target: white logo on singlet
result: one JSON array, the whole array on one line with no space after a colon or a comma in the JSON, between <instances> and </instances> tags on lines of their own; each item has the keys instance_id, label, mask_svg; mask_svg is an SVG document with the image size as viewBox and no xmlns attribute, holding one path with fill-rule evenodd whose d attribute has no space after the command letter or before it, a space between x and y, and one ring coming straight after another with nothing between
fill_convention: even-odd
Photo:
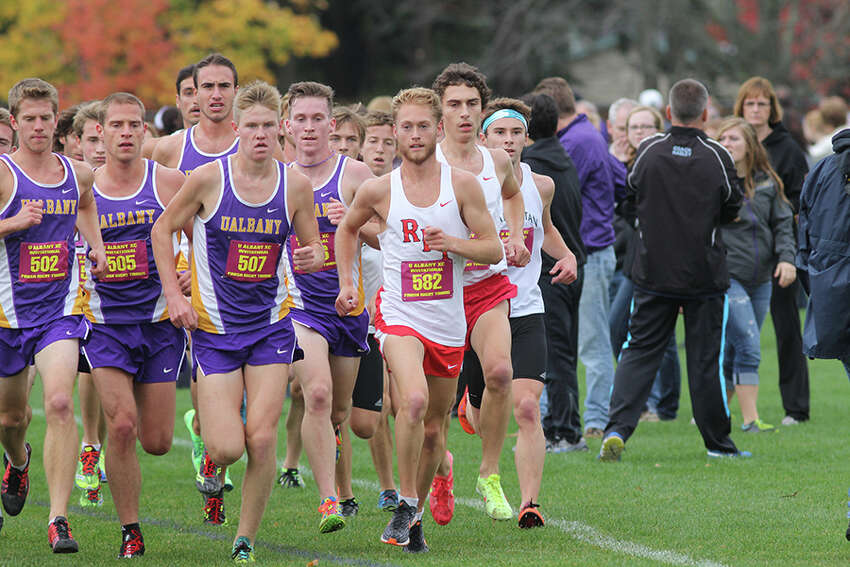
<instances>
[{"instance_id":1,"label":"white logo on singlet","mask_svg":"<svg viewBox=\"0 0 850 567\"><path fill-rule=\"evenodd\" d=\"M62 190L62 194L66 194L74 190L74 188L67 188L69 189L64 189Z\"/></svg>"},{"instance_id":2,"label":"white logo on singlet","mask_svg":"<svg viewBox=\"0 0 850 567\"><path fill-rule=\"evenodd\" d=\"M166 373L170 373L173 369L174 368L165 368L164 366L163 371L163 373L168 374Z\"/></svg>"},{"instance_id":3,"label":"white logo on singlet","mask_svg":"<svg viewBox=\"0 0 850 567\"><path fill-rule=\"evenodd\" d=\"M267 213L269 214L273 213L279 209L277 208L267 208Z\"/></svg>"},{"instance_id":4,"label":"white logo on singlet","mask_svg":"<svg viewBox=\"0 0 850 567\"><path fill-rule=\"evenodd\" d=\"M448 369L451 370L457 367L459 365L455 364L453 365L448 365Z\"/></svg>"},{"instance_id":5,"label":"white logo on singlet","mask_svg":"<svg viewBox=\"0 0 850 567\"><path fill-rule=\"evenodd\" d=\"M135 203L136 205L140 205L144 204L147 200L148 199L143 199L139 200L136 200Z\"/></svg>"},{"instance_id":6,"label":"white logo on singlet","mask_svg":"<svg viewBox=\"0 0 850 567\"><path fill-rule=\"evenodd\" d=\"M321 193L321 198L325 198L333 194L334 192L332 191L330 192L324 193Z\"/></svg>"}]
</instances>

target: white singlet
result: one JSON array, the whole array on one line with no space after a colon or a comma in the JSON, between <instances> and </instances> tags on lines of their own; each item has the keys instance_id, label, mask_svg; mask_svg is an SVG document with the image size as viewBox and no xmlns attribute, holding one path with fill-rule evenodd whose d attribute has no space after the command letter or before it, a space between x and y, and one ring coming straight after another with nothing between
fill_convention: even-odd
<instances>
[{"instance_id":1,"label":"white singlet","mask_svg":"<svg viewBox=\"0 0 850 567\"><path fill-rule=\"evenodd\" d=\"M477 146L482 156L483 162L482 170L475 176L482 188L487 206L497 230L508 229L503 219L503 211L501 187L495 168L494 162L490 150ZM468 262L463 275L465 285L474 284L494 275L506 273L507 263L503 252L502 259L498 264L485 265ZM436 157L438 161L450 165L442 152L440 143L436 148Z\"/></svg>"},{"instance_id":2,"label":"white singlet","mask_svg":"<svg viewBox=\"0 0 850 567\"><path fill-rule=\"evenodd\" d=\"M542 222L543 204L539 191L533 179L530 167L524 163L520 163L522 174L521 190L525 208L523 231L523 239L531 254L531 259L525 267L508 266L508 276L511 282L518 288L516 297L510 299L510 317L517 317L544 312L544 305L541 292L538 286L542 263L541 250L544 235Z\"/></svg>"},{"instance_id":3,"label":"white singlet","mask_svg":"<svg viewBox=\"0 0 850 567\"><path fill-rule=\"evenodd\" d=\"M381 338L388 326L403 326L414 330L427 339L444 346L461 347L465 344L466 329L463 296L463 270L466 259L456 254L426 250L423 235L426 226L440 227L446 235L467 239L469 231L461 218L451 180L452 167L442 164L439 197L429 207L416 207L408 201L402 185L401 167L392 171L390 201L385 230L378 237L383 255L382 270L383 283L376 302L376 337Z\"/></svg>"}]
</instances>

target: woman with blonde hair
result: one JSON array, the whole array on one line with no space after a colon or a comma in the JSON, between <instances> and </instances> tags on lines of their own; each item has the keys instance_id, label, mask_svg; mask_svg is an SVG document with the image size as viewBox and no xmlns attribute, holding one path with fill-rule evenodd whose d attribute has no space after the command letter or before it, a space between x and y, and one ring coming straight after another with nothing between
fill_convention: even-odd
<instances>
[{"instance_id":1,"label":"woman with blonde hair","mask_svg":"<svg viewBox=\"0 0 850 567\"><path fill-rule=\"evenodd\" d=\"M760 330L770 303L772 278L778 278L778 285L785 289L796 281L796 270L794 266L795 242L792 225L792 211L783 191L783 183L770 164L768 156L753 127L743 118L729 118L720 125L717 139L729 152L735 163L739 177L743 179L745 198L738 218L721 228L723 241L727 249L727 261L731 284L727 294L729 309L726 330L727 343L723 353L723 366L727 381L727 391L737 392L743 419L742 430L754 433L775 430L774 426L762 421L757 411L760 353Z\"/></svg>"}]
</instances>

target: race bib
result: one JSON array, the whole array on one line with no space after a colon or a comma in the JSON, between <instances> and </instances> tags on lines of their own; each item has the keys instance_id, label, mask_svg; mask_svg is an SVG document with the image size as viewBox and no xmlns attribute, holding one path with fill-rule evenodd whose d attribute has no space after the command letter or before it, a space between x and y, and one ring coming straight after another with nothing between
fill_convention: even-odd
<instances>
[{"instance_id":1,"label":"race bib","mask_svg":"<svg viewBox=\"0 0 850 567\"><path fill-rule=\"evenodd\" d=\"M337 268L335 257L335 232L320 232L320 239L325 255L324 261L321 267L318 271L325 271ZM290 246L293 251L301 246L295 234L290 236ZM294 273L299 274L308 273L303 270L294 267Z\"/></svg>"},{"instance_id":2,"label":"race bib","mask_svg":"<svg viewBox=\"0 0 850 567\"><path fill-rule=\"evenodd\" d=\"M96 279L102 282L114 282L145 279L149 277L149 270L146 243L144 240L104 242L107 261L107 272Z\"/></svg>"},{"instance_id":3,"label":"race bib","mask_svg":"<svg viewBox=\"0 0 850 567\"><path fill-rule=\"evenodd\" d=\"M67 241L36 243L21 242L19 261L19 281L23 283L33 283L65 279L68 275L68 257L69 251Z\"/></svg>"},{"instance_id":4,"label":"race bib","mask_svg":"<svg viewBox=\"0 0 850 567\"><path fill-rule=\"evenodd\" d=\"M280 252L280 244L267 242L250 242L231 240L226 265L225 276L236 281L254 282L271 278L275 273Z\"/></svg>"},{"instance_id":5,"label":"race bib","mask_svg":"<svg viewBox=\"0 0 850 567\"><path fill-rule=\"evenodd\" d=\"M401 267L402 300L406 302L448 299L453 296L453 260L445 257L438 260L428 261L418 261L402 262Z\"/></svg>"},{"instance_id":6,"label":"race bib","mask_svg":"<svg viewBox=\"0 0 850 567\"><path fill-rule=\"evenodd\" d=\"M532 227L525 227L523 230L524 244L530 253L532 250L534 234ZM465 267L465 271L474 271L487 269L491 265L467 261ZM503 241L510 236L510 231L506 230L499 231L499 238ZM476 238L475 234L471 232L470 237L472 239Z\"/></svg>"}]
</instances>

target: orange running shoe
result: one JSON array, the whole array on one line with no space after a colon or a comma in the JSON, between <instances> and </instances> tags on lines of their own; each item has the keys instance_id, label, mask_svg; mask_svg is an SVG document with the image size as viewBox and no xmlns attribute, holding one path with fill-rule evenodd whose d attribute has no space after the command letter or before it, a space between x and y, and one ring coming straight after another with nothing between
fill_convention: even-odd
<instances>
[{"instance_id":1,"label":"orange running shoe","mask_svg":"<svg viewBox=\"0 0 850 567\"><path fill-rule=\"evenodd\" d=\"M432 516L437 524L442 525L447 525L452 519L455 506L455 499L453 493L453 456L450 451L446 451L446 456L449 462L449 474L446 476L435 475L431 485L429 496L429 506Z\"/></svg>"},{"instance_id":2,"label":"orange running shoe","mask_svg":"<svg viewBox=\"0 0 850 567\"><path fill-rule=\"evenodd\" d=\"M473 436L476 433L474 428L467 418L468 391L468 387L466 387L463 395L458 405L457 412L460 425L465 432Z\"/></svg>"}]
</instances>

